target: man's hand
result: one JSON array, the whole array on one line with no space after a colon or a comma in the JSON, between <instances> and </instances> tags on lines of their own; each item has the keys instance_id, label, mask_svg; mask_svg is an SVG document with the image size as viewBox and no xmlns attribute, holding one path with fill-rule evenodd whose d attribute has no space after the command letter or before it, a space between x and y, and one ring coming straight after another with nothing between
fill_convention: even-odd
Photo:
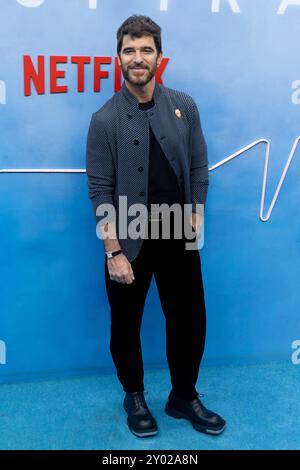
<instances>
[{"instance_id":1,"label":"man's hand","mask_svg":"<svg viewBox=\"0 0 300 470\"><path fill-rule=\"evenodd\" d=\"M133 271L131 265L126 256L122 253L119 254L109 259L108 258L107 263L108 270L110 277L110 279L120 283L127 284L131 284L135 279ZM116 226L114 220L108 224L102 225L100 226L102 238L104 239L105 251L116 251L121 248L118 240L116 230Z\"/></svg>"},{"instance_id":2,"label":"man's hand","mask_svg":"<svg viewBox=\"0 0 300 470\"><path fill-rule=\"evenodd\" d=\"M126 256L122 253L108 259L107 262L108 271L111 279L124 284L131 284L135 279L133 271L131 265Z\"/></svg>"},{"instance_id":3,"label":"man's hand","mask_svg":"<svg viewBox=\"0 0 300 470\"><path fill-rule=\"evenodd\" d=\"M196 233L197 238L198 238L202 228L203 224L203 214L193 212L191 215L191 222L193 229Z\"/></svg>"}]
</instances>

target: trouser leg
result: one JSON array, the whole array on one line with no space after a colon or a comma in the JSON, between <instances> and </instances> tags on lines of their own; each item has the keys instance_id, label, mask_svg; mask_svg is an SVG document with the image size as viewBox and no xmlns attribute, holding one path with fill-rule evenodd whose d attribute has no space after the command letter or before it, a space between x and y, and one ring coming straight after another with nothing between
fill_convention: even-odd
<instances>
[{"instance_id":1,"label":"trouser leg","mask_svg":"<svg viewBox=\"0 0 300 470\"><path fill-rule=\"evenodd\" d=\"M185 250L184 240L161 240L154 269L154 274L164 314L166 318L166 338L167 356L170 372L172 387L175 392L184 399L191 400L197 396L196 386L201 360L204 352L206 329L206 319L205 302L202 278L200 254L198 250Z\"/></svg>"},{"instance_id":2,"label":"trouser leg","mask_svg":"<svg viewBox=\"0 0 300 470\"><path fill-rule=\"evenodd\" d=\"M141 345L140 332L143 312L147 294L151 281L152 273L150 260L147 247L147 240L145 240L137 257L131 264L136 279L130 284L122 284L110 279L106 261L105 266L105 277L107 293L110 306L111 322L111 327L110 350L117 372L117 376L121 383L125 392L143 391L144 387L143 380L144 374Z\"/></svg>"}]
</instances>

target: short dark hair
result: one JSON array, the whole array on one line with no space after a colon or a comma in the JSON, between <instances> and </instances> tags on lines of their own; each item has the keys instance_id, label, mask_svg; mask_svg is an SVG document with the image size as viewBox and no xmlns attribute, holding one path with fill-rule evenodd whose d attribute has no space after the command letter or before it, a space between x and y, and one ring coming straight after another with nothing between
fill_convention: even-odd
<instances>
[{"instance_id":1,"label":"short dark hair","mask_svg":"<svg viewBox=\"0 0 300 470\"><path fill-rule=\"evenodd\" d=\"M142 15L132 15L125 20L119 28L117 32L117 52L119 56L122 46L123 40L123 36L128 34L132 37L139 38L143 36L152 36L154 40L158 54L161 52L161 30L160 26L155 23L150 17Z\"/></svg>"}]
</instances>

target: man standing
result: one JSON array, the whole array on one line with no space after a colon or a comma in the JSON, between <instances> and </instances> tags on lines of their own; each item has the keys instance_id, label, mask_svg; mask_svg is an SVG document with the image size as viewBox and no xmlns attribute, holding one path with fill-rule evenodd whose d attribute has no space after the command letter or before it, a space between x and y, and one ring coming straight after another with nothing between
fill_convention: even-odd
<instances>
[{"instance_id":1,"label":"man standing","mask_svg":"<svg viewBox=\"0 0 300 470\"><path fill-rule=\"evenodd\" d=\"M138 437L154 436L158 431L157 424L147 405L144 395L144 373L140 337L140 330L145 301L153 274L166 320L166 338L167 356L172 386L165 409L169 416L188 419L197 431L218 435L225 429L225 421L217 414L204 407L195 388L205 343L206 318L200 256L198 249L187 249L187 241L192 237L178 236L173 218L168 236L149 236L155 226L160 230L168 211L152 210L161 204L182 208L184 214L179 225L186 227L187 213L194 238L198 237L202 226L208 183L207 147L202 132L197 106L189 95L155 83L155 73L162 59L161 28L147 16L133 15L123 22L117 32L117 46L118 60L125 80L120 91L110 99L92 116L87 141L87 169L89 192L96 216L98 235L103 238L106 255L105 266L105 279L111 315L111 332L110 349L120 382L125 392L124 404L129 429ZM132 236L133 208L137 205L147 207L147 217L139 217L139 223L145 227L140 237ZM129 209L125 224L127 231L124 237L124 196Z\"/></svg>"}]
</instances>

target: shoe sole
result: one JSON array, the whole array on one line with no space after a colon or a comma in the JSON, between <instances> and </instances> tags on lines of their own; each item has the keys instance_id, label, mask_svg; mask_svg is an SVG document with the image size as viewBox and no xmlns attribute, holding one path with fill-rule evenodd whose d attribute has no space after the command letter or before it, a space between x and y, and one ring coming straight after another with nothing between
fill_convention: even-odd
<instances>
[{"instance_id":1,"label":"shoe sole","mask_svg":"<svg viewBox=\"0 0 300 470\"><path fill-rule=\"evenodd\" d=\"M158 429L149 430L145 432L138 432L133 429L130 425L129 420L129 418L127 418L127 424L130 431L136 436L140 438L143 438L155 436L158 434ZM123 406L126 413L128 414L125 404Z\"/></svg>"},{"instance_id":2,"label":"shoe sole","mask_svg":"<svg viewBox=\"0 0 300 470\"><path fill-rule=\"evenodd\" d=\"M190 422L195 430L207 434L218 435L222 433L225 429L226 428L226 424L225 424L221 427L214 427L208 428L199 424L194 422L193 420L188 417L183 413L171 408L166 405L165 410L165 411L167 415L176 419L184 419Z\"/></svg>"},{"instance_id":3,"label":"shoe sole","mask_svg":"<svg viewBox=\"0 0 300 470\"><path fill-rule=\"evenodd\" d=\"M140 438L152 437L157 435L158 434L158 430L149 431L141 433L138 432L132 429L129 423L129 421L127 418L127 423L128 427L131 432L131 433Z\"/></svg>"}]
</instances>

